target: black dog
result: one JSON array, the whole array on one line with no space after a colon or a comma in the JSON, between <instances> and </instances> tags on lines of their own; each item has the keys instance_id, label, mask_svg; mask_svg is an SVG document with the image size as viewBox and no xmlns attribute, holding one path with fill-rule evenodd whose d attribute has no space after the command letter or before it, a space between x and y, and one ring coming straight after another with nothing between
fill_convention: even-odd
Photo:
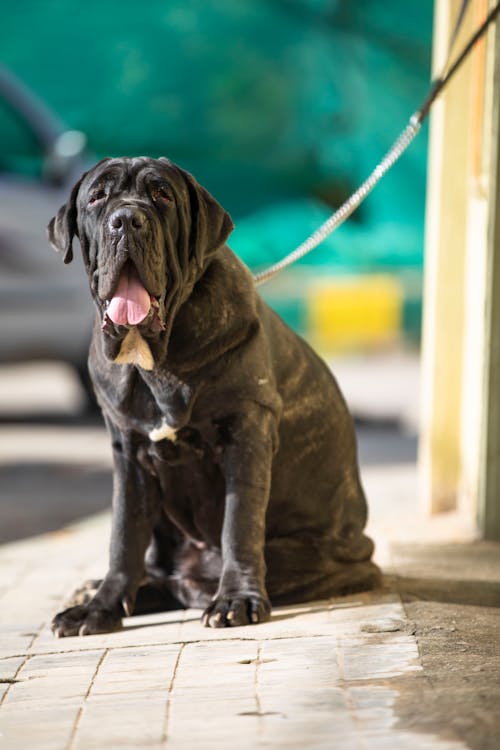
<instances>
[{"instance_id":1,"label":"black dog","mask_svg":"<svg viewBox=\"0 0 500 750\"><path fill-rule=\"evenodd\" d=\"M203 624L215 627L259 622L268 619L271 605L311 600L374 587L379 581L379 570L370 560L374 544L363 534L367 507L359 480L353 424L336 383L325 364L258 296L250 273L225 244L233 226L229 215L193 177L166 159L122 158L104 160L84 175L49 226L49 241L71 262L73 236L78 236L98 313L89 360L91 375L112 441L115 465L110 570L94 594L55 616L52 628L58 636L104 632L118 627L124 614L186 606L204 607Z\"/></svg>"}]
</instances>

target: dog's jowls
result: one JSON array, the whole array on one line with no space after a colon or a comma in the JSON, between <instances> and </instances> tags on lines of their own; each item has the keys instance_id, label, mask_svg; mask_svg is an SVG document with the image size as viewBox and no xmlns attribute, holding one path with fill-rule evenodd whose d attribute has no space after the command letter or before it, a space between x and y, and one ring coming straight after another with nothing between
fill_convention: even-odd
<instances>
[{"instance_id":1,"label":"dog's jowls","mask_svg":"<svg viewBox=\"0 0 500 750\"><path fill-rule=\"evenodd\" d=\"M380 575L371 559L373 544L364 534L366 503L359 480L353 424L336 382L323 362L258 296L250 273L225 244L233 225L227 213L193 177L166 159L105 159L84 175L49 226L49 240L69 263L75 235L79 240L97 313L89 361L90 372L112 442L115 467L109 572L94 588L82 588L72 606L55 616L52 629L58 636L104 632L118 627L124 614L190 606L204 608L203 623L213 627L241 625L268 620L271 605L312 600L374 587Z\"/></svg>"}]
</instances>

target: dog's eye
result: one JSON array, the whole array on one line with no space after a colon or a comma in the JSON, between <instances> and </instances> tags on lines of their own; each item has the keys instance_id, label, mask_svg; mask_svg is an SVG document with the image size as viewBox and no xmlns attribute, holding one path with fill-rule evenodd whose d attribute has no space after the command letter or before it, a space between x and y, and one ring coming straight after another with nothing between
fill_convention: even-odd
<instances>
[{"instance_id":1,"label":"dog's eye","mask_svg":"<svg viewBox=\"0 0 500 750\"><path fill-rule=\"evenodd\" d=\"M106 193L104 189L98 189L91 194L89 200L89 204L94 204L99 201L105 198L106 197Z\"/></svg>"},{"instance_id":2,"label":"dog's eye","mask_svg":"<svg viewBox=\"0 0 500 750\"><path fill-rule=\"evenodd\" d=\"M159 186L153 189L152 197L155 202L162 201L167 203L172 200L169 192L167 188L163 186Z\"/></svg>"}]
</instances>

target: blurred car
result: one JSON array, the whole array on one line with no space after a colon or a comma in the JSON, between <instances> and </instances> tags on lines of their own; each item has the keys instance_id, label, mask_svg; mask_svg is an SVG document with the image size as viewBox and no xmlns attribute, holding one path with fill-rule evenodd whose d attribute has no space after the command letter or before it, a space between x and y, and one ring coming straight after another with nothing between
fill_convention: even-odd
<instances>
[{"instance_id":1,"label":"blurred car","mask_svg":"<svg viewBox=\"0 0 500 750\"><path fill-rule=\"evenodd\" d=\"M46 237L46 225L67 198L70 189L90 160L86 147L86 139L84 133L69 130L34 94L7 70L0 65L0 363L38 359L64 360L74 366L87 387L88 381L86 362L93 317L87 279L79 253L75 252L73 264L66 265L51 248Z\"/></svg>"}]
</instances>

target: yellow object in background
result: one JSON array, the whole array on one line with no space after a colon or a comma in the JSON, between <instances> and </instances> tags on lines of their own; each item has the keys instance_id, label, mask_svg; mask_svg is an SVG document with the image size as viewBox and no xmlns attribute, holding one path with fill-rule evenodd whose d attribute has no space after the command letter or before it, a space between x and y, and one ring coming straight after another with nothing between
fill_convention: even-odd
<instances>
[{"instance_id":1,"label":"yellow object in background","mask_svg":"<svg viewBox=\"0 0 500 750\"><path fill-rule=\"evenodd\" d=\"M401 336L404 294L402 285L396 278L386 275L338 277L314 281L309 288L306 302L307 316L308 338L316 348L325 353L389 345L397 342Z\"/></svg>"}]
</instances>

